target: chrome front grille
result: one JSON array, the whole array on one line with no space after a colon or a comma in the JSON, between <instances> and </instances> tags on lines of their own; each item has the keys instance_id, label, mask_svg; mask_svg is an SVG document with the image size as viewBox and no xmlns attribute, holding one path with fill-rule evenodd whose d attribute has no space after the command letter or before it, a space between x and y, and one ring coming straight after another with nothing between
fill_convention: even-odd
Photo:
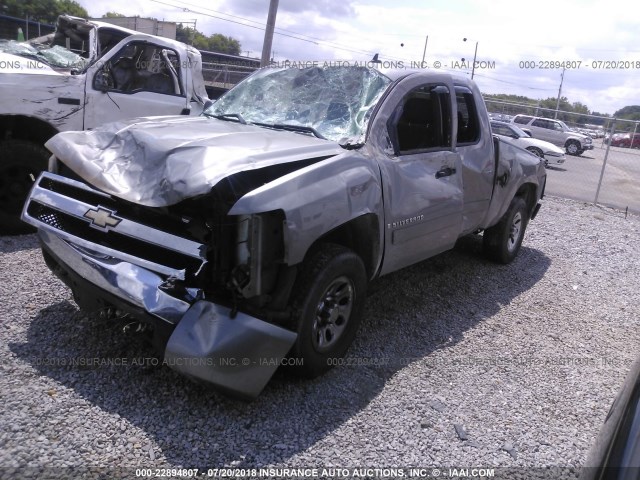
<instances>
[{"instance_id":1,"label":"chrome front grille","mask_svg":"<svg viewBox=\"0 0 640 480\"><path fill-rule=\"evenodd\" d=\"M60 214L56 211L45 206L41 204L35 202L30 205L29 212L33 217L46 224L56 229L63 231L68 231L64 226Z\"/></svg>"},{"instance_id":2,"label":"chrome front grille","mask_svg":"<svg viewBox=\"0 0 640 480\"><path fill-rule=\"evenodd\" d=\"M142 208L93 189L86 184L46 172L38 178L23 209L23 220L37 227L58 235L71 243L114 258L118 258L165 275L183 278L186 273L195 274L205 262L205 245L190 238L186 226L181 230L180 222L166 218L155 209ZM93 219L88 213L99 211L105 216L120 220L103 225ZM166 227L170 232L157 228L160 226Z\"/></svg>"}]
</instances>

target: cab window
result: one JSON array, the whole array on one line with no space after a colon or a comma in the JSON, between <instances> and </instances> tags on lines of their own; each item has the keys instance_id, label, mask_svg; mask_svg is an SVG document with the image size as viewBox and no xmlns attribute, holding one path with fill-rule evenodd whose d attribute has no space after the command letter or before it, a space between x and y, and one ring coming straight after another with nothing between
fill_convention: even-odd
<instances>
[{"instance_id":1,"label":"cab window","mask_svg":"<svg viewBox=\"0 0 640 480\"><path fill-rule=\"evenodd\" d=\"M518 115L514 118L513 122L517 124L526 124L530 122L533 117L529 116L522 115Z\"/></svg>"},{"instance_id":2,"label":"cab window","mask_svg":"<svg viewBox=\"0 0 640 480\"><path fill-rule=\"evenodd\" d=\"M472 91L466 87L456 86L455 89L456 93L457 113L457 144L469 144L476 143L480 138L480 134L479 121L474 97Z\"/></svg>"},{"instance_id":3,"label":"cab window","mask_svg":"<svg viewBox=\"0 0 640 480\"><path fill-rule=\"evenodd\" d=\"M451 147L451 104L449 89L443 85L424 85L414 89L407 94L396 108L389 121L389 133L396 153L403 154L432 149L447 149Z\"/></svg>"},{"instance_id":4,"label":"cab window","mask_svg":"<svg viewBox=\"0 0 640 480\"><path fill-rule=\"evenodd\" d=\"M98 70L93 81L93 88L102 91L110 91L129 94L144 91L170 95L179 95L184 96L183 90L180 80L180 64L178 54L173 50L145 42L131 42L124 47Z\"/></svg>"},{"instance_id":5,"label":"cab window","mask_svg":"<svg viewBox=\"0 0 640 480\"><path fill-rule=\"evenodd\" d=\"M532 124L532 126L548 129L552 129L554 128L553 124L555 123L545 119L536 119Z\"/></svg>"},{"instance_id":6,"label":"cab window","mask_svg":"<svg viewBox=\"0 0 640 480\"><path fill-rule=\"evenodd\" d=\"M514 132L508 127L504 125L501 125L492 123L491 126L493 133L506 136L513 136Z\"/></svg>"}]
</instances>

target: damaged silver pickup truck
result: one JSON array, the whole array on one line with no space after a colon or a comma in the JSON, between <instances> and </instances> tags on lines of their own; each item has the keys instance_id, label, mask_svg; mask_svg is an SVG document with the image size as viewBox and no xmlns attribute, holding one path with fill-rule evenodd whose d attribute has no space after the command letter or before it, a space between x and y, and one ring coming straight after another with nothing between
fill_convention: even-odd
<instances>
[{"instance_id":1,"label":"damaged silver pickup truck","mask_svg":"<svg viewBox=\"0 0 640 480\"><path fill-rule=\"evenodd\" d=\"M25 205L21 218L38 229L46 263L73 291L77 304L85 311L106 310L131 317L150 327L162 340L165 362L173 369L234 394L256 397L284 358L306 377L320 375L345 354L357 331L369 281L452 248L459 237L483 231L485 252L497 262L508 263L517 256L527 224L538 212L546 180L544 165L536 156L492 136L483 99L473 81L440 73L401 71L384 73L365 67L314 67L301 69L262 69L207 107L201 117L151 117L109 124L88 132L63 132L45 144L53 154L50 170L38 178Z\"/></svg>"}]
</instances>

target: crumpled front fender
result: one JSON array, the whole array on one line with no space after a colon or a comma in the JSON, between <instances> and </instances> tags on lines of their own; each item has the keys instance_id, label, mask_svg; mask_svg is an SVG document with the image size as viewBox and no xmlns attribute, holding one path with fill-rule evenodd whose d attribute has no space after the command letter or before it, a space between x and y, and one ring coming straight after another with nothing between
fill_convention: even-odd
<instances>
[{"instance_id":1,"label":"crumpled front fender","mask_svg":"<svg viewBox=\"0 0 640 480\"><path fill-rule=\"evenodd\" d=\"M230 215L252 214L278 210L282 210L285 215L284 235L285 243L285 263L293 265L302 261L307 250L316 240L337 227L351 220L367 214L375 214L378 219L384 218L380 172L378 165L374 160L358 152L352 151L311 165L279 178L248 193L238 200L229 212Z\"/></svg>"}]
</instances>

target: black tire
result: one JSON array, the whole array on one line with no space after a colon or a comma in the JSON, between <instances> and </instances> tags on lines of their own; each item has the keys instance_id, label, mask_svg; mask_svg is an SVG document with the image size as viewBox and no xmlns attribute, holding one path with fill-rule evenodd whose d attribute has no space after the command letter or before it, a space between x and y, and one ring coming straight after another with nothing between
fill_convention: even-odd
<instances>
[{"instance_id":1,"label":"black tire","mask_svg":"<svg viewBox=\"0 0 640 480\"><path fill-rule=\"evenodd\" d=\"M305 259L294 288L292 303L295 326L298 336L289 356L297 366L292 370L298 375L309 378L315 377L330 369L337 363L337 359L342 358L356 335L362 314L366 293L367 281L366 270L360 257L347 248L333 244L324 244Z\"/></svg>"},{"instance_id":2,"label":"black tire","mask_svg":"<svg viewBox=\"0 0 640 480\"><path fill-rule=\"evenodd\" d=\"M541 158L543 158L543 154L542 150L536 147L527 147L526 150Z\"/></svg>"},{"instance_id":3,"label":"black tire","mask_svg":"<svg viewBox=\"0 0 640 480\"><path fill-rule=\"evenodd\" d=\"M542 150L536 147L527 147L526 150L540 158L544 161L546 167L547 165L548 167L548 162L544 157Z\"/></svg>"},{"instance_id":4,"label":"black tire","mask_svg":"<svg viewBox=\"0 0 640 480\"><path fill-rule=\"evenodd\" d=\"M33 179L37 178L40 172L47 169L48 159L51 154L43 147L32 142L21 140L5 140L0 143L0 234L16 234L29 233L35 231L32 227L21 221L20 216L26 198L33 184Z\"/></svg>"},{"instance_id":5,"label":"black tire","mask_svg":"<svg viewBox=\"0 0 640 480\"><path fill-rule=\"evenodd\" d=\"M567 154L575 156L579 156L581 153L580 143L578 141L574 140L570 140L566 142L565 146L566 152Z\"/></svg>"},{"instance_id":6,"label":"black tire","mask_svg":"<svg viewBox=\"0 0 640 480\"><path fill-rule=\"evenodd\" d=\"M520 249L528 221L529 217L527 206L524 200L520 197L515 197L512 201L508 209L500 221L495 225L485 230L483 237L483 249L488 258L498 263L507 264L515 259Z\"/></svg>"}]
</instances>

